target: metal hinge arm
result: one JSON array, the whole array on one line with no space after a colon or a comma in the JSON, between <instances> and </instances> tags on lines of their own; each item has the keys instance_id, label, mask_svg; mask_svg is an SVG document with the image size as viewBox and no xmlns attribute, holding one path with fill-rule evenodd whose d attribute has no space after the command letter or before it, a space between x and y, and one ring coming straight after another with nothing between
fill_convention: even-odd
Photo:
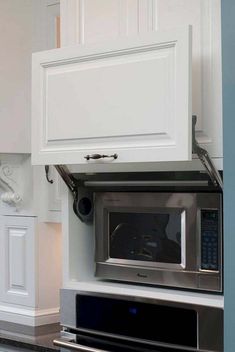
<instances>
[{"instance_id":1,"label":"metal hinge arm","mask_svg":"<svg viewBox=\"0 0 235 352\"><path fill-rule=\"evenodd\" d=\"M216 168L209 154L205 149L200 146L196 139L196 130L195 128L197 120L197 116L193 115L192 118L192 152L193 154L197 154L204 167L205 167L210 178L214 186L219 186L222 190L223 188L223 182L221 176L219 172Z\"/></svg>"},{"instance_id":2,"label":"metal hinge arm","mask_svg":"<svg viewBox=\"0 0 235 352\"><path fill-rule=\"evenodd\" d=\"M75 196L77 192L77 185L70 173L66 165L54 165L54 166L61 177L70 190L73 194L75 198Z\"/></svg>"}]
</instances>

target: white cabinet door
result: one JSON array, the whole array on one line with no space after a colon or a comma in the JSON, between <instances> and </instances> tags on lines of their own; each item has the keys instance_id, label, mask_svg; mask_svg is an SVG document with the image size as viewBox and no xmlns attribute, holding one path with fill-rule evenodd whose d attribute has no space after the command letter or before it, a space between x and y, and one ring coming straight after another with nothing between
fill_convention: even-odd
<instances>
[{"instance_id":1,"label":"white cabinet door","mask_svg":"<svg viewBox=\"0 0 235 352\"><path fill-rule=\"evenodd\" d=\"M36 242L35 244L35 218L31 217L11 216L2 216L1 219L0 254L0 271L1 275L0 286L0 301L5 302L35 307L36 303L36 288L37 266L35 251Z\"/></svg>"},{"instance_id":2,"label":"white cabinet door","mask_svg":"<svg viewBox=\"0 0 235 352\"><path fill-rule=\"evenodd\" d=\"M97 153L103 155L117 155L116 159L111 157L103 159L108 163L119 163L191 160L191 27L181 27L181 28L122 39L97 45L75 46L44 52L40 52L33 55L33 88L32 111L33 122L32 149L32 160L34 164L89 164L91 170L94 160L87 160L85 156Z\"/></svg>"},{"instance_id":3,"label":"white cabinet door","mask_svg":"<svg viewBox=\"0 0 235 352\"><path fill-rule=\"evenodd\" d=\"M123 37L152 31L168 29L183 25L192 25L193 39L192 72L192 113L198 117L197 124L197 139L202 146L206 148L212 157L221 158L223 154L222 149L222 80L221 57L221 0L61 0L61 42L62 46L91 43Z\"/></svg>"}]
</instances>

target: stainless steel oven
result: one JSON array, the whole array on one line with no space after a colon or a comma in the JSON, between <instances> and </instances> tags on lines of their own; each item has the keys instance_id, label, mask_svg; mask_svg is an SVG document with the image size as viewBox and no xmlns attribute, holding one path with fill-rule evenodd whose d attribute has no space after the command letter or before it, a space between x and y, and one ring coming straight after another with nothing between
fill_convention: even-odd
<instances>
[{"instance_id":1,"label":"stainless steel oven","mask_svg":"<svg viewBox=\"0 0 235 352\"><path fill-rule=\"evenodd\" d=\"M101 293L90 293L67 289L61 289L61 324L63 328L60 338L55 340L54 344L68 351L93 352L182 352L190 351L223 352L223 309L216 307L209 307L197 304L174 302L157 299Z\"/></svg>"},{"instance_id":2,"label":"stainless steel oven","mask_svg":"<svg viewBox=\"0 0 235 352\"><path fill-rule=\"evenodd\" d=\"M116 280L134 283L141 283L169 287L210 291L222 292L222 194L216 191L212 192L122 192L106 192L95 192L95 252L96 276L101 279Z\"/></svg>"}]
</instances>

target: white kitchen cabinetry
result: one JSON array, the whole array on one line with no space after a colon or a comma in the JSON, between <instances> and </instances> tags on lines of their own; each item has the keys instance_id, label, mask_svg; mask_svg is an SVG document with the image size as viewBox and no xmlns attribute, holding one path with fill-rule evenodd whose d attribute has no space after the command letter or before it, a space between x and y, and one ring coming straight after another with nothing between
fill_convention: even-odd
<instances>
[{"instance_id":1,"label":"white kitchen cabinetry","mask_svg":"<svg viewBox=\"0 0 235 352\"><path fill-rule=\"evenodd\" d=\"M60 46L60 0L42 0L34 2L34 7L33 7L35 23L34 30L34 38L33 42L34 44L33 51L39 51L53 49ZM61 204L59 192L59 179L58 174L53 167L50 167L49 173L49 177L54 183L47 183L44 167L37 167L34 171L34 178L37 185L36 189L34 191L38 200L37 203L37 208L39 221L46 222L54 222L59 223L61 220Z\"/></svg>"},{"instance_id":2,"label":"white kitchen cabinetry","mask_svg":"<svg viewBox=\"0 0 235 352\"><path fill-rule=\"evenodd\" d=\"M220 0L61 0L61 47L68 47L68 53L76 49L71 47L80 44L98 44L102 42L113 40L113 45L126 37L145 34L157 30L171 29L179 26L191 24L193 29L192 81L193 85L193 113L198 116L197 137L201 144L206 147L214 159L222 157L222 124L221 103L222 99L221 88ZM106 282L96 279L94 272L94 254L95 242L93 226L81 222L72 211L73 199L70 191L65 186L62 203L63 225L63 287L87 291L143 296L165 300L202 304L208 306L223 307L223 296L181 291L163 289L119 283ZM61 164L71 163L70 155L64 150L68 141L60 136L53 141L49 138L48 142L56 151L53 156L53 151L34 155L34 161L42 163L45 157L45 164L50 160L55 163L59 154ZM40 137L40 148L46 146L42 137L55 137L51 133L65 133L64 126L71 131L71 136L81 132L81 126L77 126L77 130L73 126L65 126L69 117L67 109L61 124L64 124L62 128L54 124L50 125L51 130L45 129ZM47 66L45 61L45 72L50 73L52 79L61 71L66 71L65 65L60 67ZM94 171L106 171L107 162L104 163L95 163ZM109 169L119 171L124 169L110 159L109 163L113 168ZM45 54L51 58L51 64L56 56L55 52ZM179 163L165 163L175 170ZM128 171L135 171L136 165L126 163L130 165ZM38 122L43 124L42 115L38 114ZM76 150L76 140L73 140L72 147ZM85 170L80 163L77 171ZM77 124L81 116L78 115L74 119ZM80 160L76 159L74 164L78 164ZM141 171L147 170L145 164ZM113 136L110 141L113 145ZM71 63L71 69L75 66ZM38 131L35 129L35 136Z\"/></svg>"},{"instance_id":3,"label":"white kitchen cabinetry","mask_svg":"<svg viewBox=\"0 0 235 352\"><path fill-rule=\"evenodd\" d=\"M115 43L105 42L100 45L75 46L46 52L37 53L33 55L33 91L32 110L33 114L32 159L34 164L74 164L87 165L94 169L94 160L89 161L89 155L96 153L108 155L107 162L120 163L186 160L191 160L191 31L189 27L184 27L179 29L154 33L129 39L121 39Z\"/></svg>"},{"instance_id":4,"label":"white kitchen cabinetry","mask_svg":"<svg viewBox=\"0 0 235 352\"><path fill-rule=\"evenodd\" d=\"M33 51L47 50L55 48L60 46L60 0L41 0L33 2L33 16L34 20L33 35Z\"/></svg>"},{"instance_id":5,"label":"white kitchen cabinetry","mask_svg":"<svg viewBox=\"0 0 235 352\"><path fill-rule=\"evenodd\" d=\"M60 196L61 198L60 191L61 180L59 175L54 167L50 167L49 172L49 180L50 180L54 182L50 185L52 186L51 188L49 184L48 197L48 210L49 212L60 213L61 209L61 201ZM57 214L53 214L56 216L54 217L59 217L55 215Z\"/></svg>"},{"instance_id":6,"label":"white kitchen cabinetry","mask_svg":"<svg viewBox=\"0 0 235 352\"><path fill-rule=\"evenodd\" d=\"M61 46L68 46L79 44L97 43L106 40L115 40L120 37L129 36L191 24L193 35L192 76L192 113L198 117L197 126L197 138L201 145L206 148L214 160L223 156L222 145L222 80L221 57L221 0L215 0L92 0L61 0Z\"/></svg>"},{"instance_id":7,"label":"white kitchen cabinetry","mask_svg":"<svg viewBox=\"0 0 235 352\"><path fill-rule=\"evenodd\" d=\"M60 223L61 221L61 196L60 191L61 179L59 175L54 167L50 167L49 172L49 179L53 181L53 183L48 183L47 179L46 181L45 171L43 169L42 182L44 185L41 186L45 189L44 198L42 198L43 204L41 204L40 214L43 214L41 218L41 221L46 222L51 222ZM45 204L47 205L45 208Z\"/></svg>"},{"instance_id":8,"label":"white kitchen cabinetry","mask_svg":"<svg viewBox=\"0 0 235 352\"><path fill-rule=\"evenodd\" d=\"M61 223L61 199L60 190L61 180L58 174L53 166L49 167L48 179L54 183L49 183L46 178L45 168L42 166L35 166L34 173L34 177L36 186L34 190L34 196L36 200L36 206L37 210L38 218L40 222L54 223Z\"/></svg>"},{"instance_id":9,"label":"white kitchen cabinetry","mask_svg":"<svg viewBox=\"0 0 235 352\"><path fill-rule=\"evenodd\" d=\"M60 187L60 179L58 174L54 168L50 166L49 176L53 183L49 184L46 181L46 186L47 192L45 192L44 204L47 204L47 207L41 208L44 213L41 221L50 222L61 223L61 210ZM56 0L47 0L46 7L46 26L43 28L46 28L46 42L47 44L45 49L49 49L61 47L60 46L60 1ZM44 186L45 184L45 175L44 177Z\"/></svg>"},{"instance_id":10,"label":"white kitchen cabinetry","mask_svg":"<svg viewBox=\"0 0 235 352\"><path fill-rule=\"evenodd\" d=\"M46 225L38 222L37 217L21 216L7 216L5 215L0 217L1 222L0 251L0 320L34 326L55 322L59 322L59 301L58 288L61 287L61 268L60 264L61 248L61 239L59 225L55 224Z\"/></svg>"},{"instance_id":11,"label":"white kitchen cabinetry","mask_svg":"<svg viewBox=\"0 0 235 352\"><path fill-rule=\"evenodd\" d=\"M143 84L134 83L131 75L136 75L134 62L130 64L131 69L121 70L125 65L120 65L115 71L120 80L123 74L127 80L121 84L117 83L113 75L109 75L114 59L106 67L103 59L93 63L85 62L80 65L76 59L84 55L84 47L75 49L74 45L79 44L94 45L101 48L112 41L110 49L114 51L115 46L120 50L119 43L129 36L131 42L136 35L142 36L149 32L173 29L180 26L191 24L193 31L192 85L192 113L197 115L197 139L215 160L222 158L222 122L221 59L220 0L111 0L88 1L78 0L61 0L61 45L67 47L57 53L53 51L43 54L36 64L41 67L41 76L37 73L34 83L33 104L33 118L36 122L33 128L33 163L38 164L73 164L82 165L81 171L97 171L103 165L104 161L87 162L84 158L87 154L95 153L109 155L118 154L118 159L107 158L104 165L126 164L133 162L144 162L190 160L191 121L185 125L184 116L175 113L175 121L166 117L166 110L176 111L171 98L173 85L176 93L181 87L164 81L163 76L171 77L170 70L159 69L152 77L150 64L146 74L139 77ZM156 99L153 92L160 93L160 100L165 93L165 104L157 104L153 107L151 97ZM180 133L182 137L182 143L178 150L177 144L175 151L170 151ZM184 74L175 71L176 77L185 79ZM77 96L85 102L83 107L79 106ZM130 106L134 106L133 115L128 114ZM163 90L159 92L158 82L163 85ZM188 133L188 146L185 142L185 133ZM187 118L191 119L191 111L189 107ZM127 110L125 115L121 110L125 105ZM102 82L107 90L100 89ZM150 143L154 147L150 153ZM112 105L114 95L116 100ZM97 170L94 164L99 165ZM41 91L36 90L41 86ZM131 97L135 97L134 103ZM104 109L98 109L102 105ZM96 105L99 100L100 106Z\"/></svg>"},{"instance_id":12,"label":"white kitchen cabinetry","mask_svg":"<svg viewBox=\"0 0 235 352\"><path fill-rule=\"evenodd\" d=\"M31 56L33 49L40 50L47 49L58 46L55 39L55 33L59 25L59 0L24 0L20 1L10 0L0 2L0 20L1 44L0 67L0 75L1 79L0 88L0 95L1 99L0 110L0 153L31 153L31 147L30 142L31 138L31 68Z\"/></svg>"},{"instance_id":13,"label":"white kitchen cabinetry","mask_svg":"<svg viewBox=\"0 0 235 352\"><path fill-rule=\"evenodd\" d=\"M1 243L0 247L1 253L1 269L2 273L1 277L4 278L1 282L0 300L4 302L25 305L33 307L36 301L36 269L36 244L35 227L36 218L30 217L25 217L1 216Z\"/></svg>"},{"instance_id":14,"label":"white kitchen cabinetry","mask_svg":"<svg viewBox=\"0 0 235 352\"><path fill-rule=\"evenodd\" d=\"M8 0L0 3L0 17L1 39L0 72L1 76L0 89L1 100L0 109L1 130L0 135L0 291L0 321L16 323L33 326L59 322L59 289L61 285L61 229L59 224L41 223L40 210L46 209L47 205L42 198L42 188L35 176L37 167L32 167L30 156L30 121L29 117L31 108L31 55L33 50L48 49L55 31L53 18L59 10L59 2L46 0L34 1L29 0L15 1ZM46 32L44 38L42 34L42 27ZM45 179L44 172L41 180ZM49 37L50 31L54 32Z\"/></svg>"},{"instance_id":15,"label":"white kitchen cabinetry","mask_svg":"<svg viewBox=\"0 0 235 352\"><path fill-rule=\"evenodd\" d=\"M1 43L0 68L0 76L1 78L0 91L1 102L0 107L0 153L30 153L30 109L31 87L31 64L32 42L32 0L27 0L21 1L9 0L0 2L0 21Z\"/></svg>"},{"instance_id":16,"label":"white kitchen cabinetry","mask_svg":"<svg viewBox=\"0 0 235 352\"><path fill-rule=\"evenodd\" d=\"M58 0L47 0L46 3L46 17L45 15L46 21L46 26L43 28L46 28L46 40L47 44L45 49L48 49L60 47L60 1Z\"/></svg>"}]
</instances>

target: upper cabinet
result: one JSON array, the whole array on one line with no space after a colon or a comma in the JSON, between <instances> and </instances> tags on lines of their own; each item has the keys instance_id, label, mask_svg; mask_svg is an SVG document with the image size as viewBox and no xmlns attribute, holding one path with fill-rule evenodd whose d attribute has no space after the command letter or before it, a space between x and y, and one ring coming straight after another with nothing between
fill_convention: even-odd
<instances>
[{"instance_id":1,"label":"upper cabinet","mask_svg":"<svg viewBox=\"0 0 235 352\"><path fill-rule=\"evenodd\" d=\"M221 43L220 0L61 0L61 46L65 47L59 50L36 54L34 58L33 77L33 163L38 164L89 164L89 171L94 163L107 163L112 164L129 162L191 160L191 114L197 115L197 139L208 151L214 159L222 158L222 104L221 81ZM191 69L189 35L180 41L176 28L188 26L192 25L192 65ZM111 157L100 160L85 159L93 154L110 155L117 155L117 160ZM163 39L160 34L167 32L173 36ZM148 45L154 45L154 50L147 49ZM192 92L190 88L190 76L192 76ZM192 93L192 110L190 97ZM135 45L140 49L135 51ZM176 44L171 46L168 42Z\"/></svg>"},{"instance_id":2,"label":"upper cabinet","mask_svg":"<svg viewBox=\"0 0 235 352\"><path fill-rule=\"evenodd\" d=\"M31 57L33 51L43 50L56 47L53 42L54 34L56 27L54 18L59 11L59 0L23 0L21 1L11 0L0 1L0 21L1 43L0 66L0 149L0 153L31 153L31 86Z\"/></svg>"},{"instance_id":3,"label":"upper cabinet","mask_svg":"<svg viewBox=\"0 0 235 352\"><path fill-rule=\"evenodd\" d=\"M84 164L97 162L97 154L101 155L102 160L115 163L184 160L191 159L191 91L191 31L188 27L177 30L152 33L147 35L126 39L122 39L97 45L73 46L53 51L38 53L33 56L33 133L32 137L33 147L33 163L59 164L63 163L72 164Z\"/></svg>"},{"instance_id":4,"label":"upper cabinet","mask_svg":"<svg viewBox=\"0 0 235 352\"><path fill-rule=\"evenodd\" d=\"M33 17L34 21L33 30L33 52L37 51L53 49L59 47L60 47L60 0L42 0L38 1L33 1Z\"/></svg>"},{"instance_id":5,"label":"upper cabinet","mask_svg":"<svg viewBox=\"0 0 235 352\"><path fill-rule=\"evenodd\" d=\"M22 1L8 0L6 1L0 1L0 21L1 43L0 66L0 101L0 153L30 153L30 115L31 81L31 64L32 42L32 0L26 0Z\"/></svg>"}]
</instances>

